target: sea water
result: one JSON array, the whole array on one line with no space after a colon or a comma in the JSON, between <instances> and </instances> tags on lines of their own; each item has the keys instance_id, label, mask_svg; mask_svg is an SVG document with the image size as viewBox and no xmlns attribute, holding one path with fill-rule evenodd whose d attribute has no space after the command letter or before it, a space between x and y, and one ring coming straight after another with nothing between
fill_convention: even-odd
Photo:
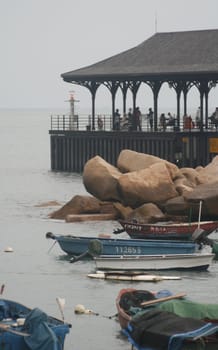
<instances>
[{"instance_id":1,"label":"sea water","mask_svg":"<svg viewBox=\"0 0 218 350\"><path fill-rule=\"evenodd\" d=\"M114 229L120 227L116 221L100 222L66 223L62 221L49 219L49 214L71 199L74 195L87 193L83 185L82 174L53 172L50 169L50 138L48 133L50 125L50 110L0 110L0 213L0 254L1 264L0 285L5 283L4 297L18 301L30 307L39 307L51 315L62 318L55 298L64 298L66 302L64 312L65 321L72 324L72 329L65 342L65 350L73 349L78 350L126 349L131 347L121 335L119 325L114 316L116 313L115 300L120 288L134 288L152 290L169 289L174 293L185 292L190 299L203 302L218 303L218 266L215 262L207 272L169 272L173 275L182 276L180 281L163 281L155 284L143 282L121 282L89 279L86 275L95 269L94 262L90 261L79 261L71 265L68 258L54 241L46 239L45 234L49 231L55 234L64 234L97 236L101 233L112 234ZM77 304L83 304L86 308L94 311L97 315L75 315L74 310ZM52 201L57 201L60 206L44 205ZM13 248L13 252L4 252L7 247Z\"/></svg>"}]
</instances>

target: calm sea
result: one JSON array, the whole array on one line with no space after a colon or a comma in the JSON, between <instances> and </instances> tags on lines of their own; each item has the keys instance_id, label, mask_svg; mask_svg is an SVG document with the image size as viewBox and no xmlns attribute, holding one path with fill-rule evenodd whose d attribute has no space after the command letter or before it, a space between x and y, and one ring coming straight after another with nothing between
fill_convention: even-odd
<instances>
[{"instance_id":1,"label":"calm sea","mask_svg":"<svg viewBox=\"0 0 218 350\"><path fill-rule=\"evenodd\" d=\"M50 231L56 234L92 235L97 236L101 233L111 234L119 225L115 222L94 222L67 224L65 222L48 220L48 214L57 207L42 207L41 204L56 200L62 205L72 198L75 194L87 194L83 186L81 174L55 173L50 171L50 143L48 131L50 124L50 110L0 110L0 182L1 186L0 209L1 244L0 242L1 274L0 284L5 284L4 297L19 301L31 307L40 307L48 313L61 318L56 301L57 297L65 298L66 304L64 312L66 321L72 323L72 330L66 341L65 350L73 349L78 350L126 349L131 347L120 335L118 322L108 317L116 314L115 299L120 289L130 287L153 290L169 289L175 292L186 292L189 298L199 301L218 303L218 266L215 262L207 272L201 273L179 273L183 278L179 281L167 281L156 284L150 283L111 282L100 280L91 280L87 277L88 273L94 270L94 263L89 261L70 264L68 259L57 244L52 247L53 241L45 239L45 233ZM90 315L74 315L74 309L77 304L81 304L99 314L98 316ZM14 253L3 252L6 247L13 247Z\"/></svg>"}]
</instances>

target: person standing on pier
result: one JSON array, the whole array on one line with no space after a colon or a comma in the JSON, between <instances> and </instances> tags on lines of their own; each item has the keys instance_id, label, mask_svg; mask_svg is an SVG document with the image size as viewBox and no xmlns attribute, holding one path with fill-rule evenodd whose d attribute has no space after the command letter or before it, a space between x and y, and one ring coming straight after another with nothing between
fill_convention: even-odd
<instances>
[{"instance_id":1,"label":"person standing on pier","mask_svg":"<svg viewBox=\"0 0 218 350\"><path fill-rule=\"evenodd\" d=\"M114 117L114 130L120 130L120 116L119 109L116 109Z\"/></svg>"},{"instance_id":2,"label":"person standing on pier","mask_svg":"<svg viewBox=\"0 0 218 350\"><path fill-rule=\"evenodd\" d=\"M153 128L153 123L154 113L152 109L153 108L149 108L149 113L147 115L150 127L151 131Z\"/></svg>"},{"instance_id":3,"label":"person standing on pier","mask_svg":"<svg viewBox=\"0 0 218 350\"><path fill-rule=\"evenodd\" d=\"M128 130L131 131L133 130L133 117L132 108L129 108L128 115Z\"/></svg>"},{"instance_id":4,"label":"person standing on pier","mask_svg":"<svg viewBox=\"0 0 218 350\"><path fill-rule=\"evenodd\" d=\"M163 112L160 116L160 126L162 131L166 131L166 118L164 113Z\"/></svg>"},{"instance_id":5,"label":"person standing on pier","mask_svg":"<svg viewBox=\"0 0 218 350\"><path fill-rule=\"evenodd\" d=\"M140 131L142 131L141 124L141 112L139 108L140 107L136 107L133 114L133 130Z\"/></svg>"}]
</instances>

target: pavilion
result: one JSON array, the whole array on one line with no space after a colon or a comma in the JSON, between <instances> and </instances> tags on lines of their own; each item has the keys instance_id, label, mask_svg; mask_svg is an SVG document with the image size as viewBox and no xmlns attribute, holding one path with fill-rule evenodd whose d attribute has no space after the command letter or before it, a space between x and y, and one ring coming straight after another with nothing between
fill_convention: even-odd
<instances>
[{"instance_id":1,"label":"pavilion","mask_svg":"<svg viewBox=\"0 0 218 350\"><path fill-rule=\"evenodd\" d=\"M86 87L90 91L92 99L92 113L85 128L81 128L79 123L74 127L70 116L52 116L50 133L51 157L51 169L57 171L82 172L84 166L89 159L98 155L112 165L116 165L118 156L123 149L129 149L142 153L154 155L174 163L181 167L194 167L207 165L218 153L218 125L215 127L208 122L209 92L218 84L218 29L209 30L157 33L137 46L126 51L89 66L61 74L64 81ZM123 112L126 113L127 96L132 95L132 108L136 107L137 96L141 88L146 86L150 87L153 97L153 107L154 113L153 128L149 130L115 130L114 123L109 123L110 128L101 130L95 129L96 121L95 105L97 95L97 91L100 86L105 86L109 90L111 95L112 117L114 118L117 93L121 91L123 100ZM158 106L159 94L164 84L175 90L176 106L176 126L170 130L160 130L158 123ZM198 126L192 129L182 124L182 117L187 114L189 92L194 86L199 93L200 121Z\"/></svg>"},{"instance_id":2,"label":"pavilion","mask_svg":"<svg viewBox=\"0 0 218 350\"><path fill-rule=\"evenodd\" d=\"M92 130L95 130L95 108L96 92L100 85L105 85L109 90L111 94L112 108L112 114L114 117L116 96L117 90L121 88L123 100L123 112L126 113L126 101L128 89L132 92L133 106L133 110L135 108L137 95L141 85L146 84L151 88L153 95L154 125L154 131L157 131L158 125L158 96L161 88L164 83L168 83L169 87L175 89L177 102L177 125L180 126L181 110L181 97L183 97L183 111L182 115L186 115L187 111L187 99L188 93L194 85L199 91L200 120L201 130L208 128L208 97L211 89L217 86L218 80L218 29L211 30L202 30L160 33L156 33L148 39L135 47L89 66L76 70L61 74L64 81L86 87L90 91L92 99Z\"/></svg>"}]
</instances>

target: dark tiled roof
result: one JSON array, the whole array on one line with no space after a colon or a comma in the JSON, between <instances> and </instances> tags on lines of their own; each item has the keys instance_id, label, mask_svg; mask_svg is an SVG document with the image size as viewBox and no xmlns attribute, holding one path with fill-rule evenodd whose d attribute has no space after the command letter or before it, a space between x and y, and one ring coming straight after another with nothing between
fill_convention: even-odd
<instances>
[{"instance_id":1,"label":"dark tiled roof","mask_svg":"<svg viewBox=\"0 0 218 350\"><path fill-rule=\"evenodd\" d=\"M139 45L126 51L89 66L76 70L62 74L63 79L67 81L72 81L97 78L102 79L116 76L130 78L136 76L166 75L173 74L218 74L218 29L206 30L162 33L157 33Z\"/></svg>"}]
</instances>

